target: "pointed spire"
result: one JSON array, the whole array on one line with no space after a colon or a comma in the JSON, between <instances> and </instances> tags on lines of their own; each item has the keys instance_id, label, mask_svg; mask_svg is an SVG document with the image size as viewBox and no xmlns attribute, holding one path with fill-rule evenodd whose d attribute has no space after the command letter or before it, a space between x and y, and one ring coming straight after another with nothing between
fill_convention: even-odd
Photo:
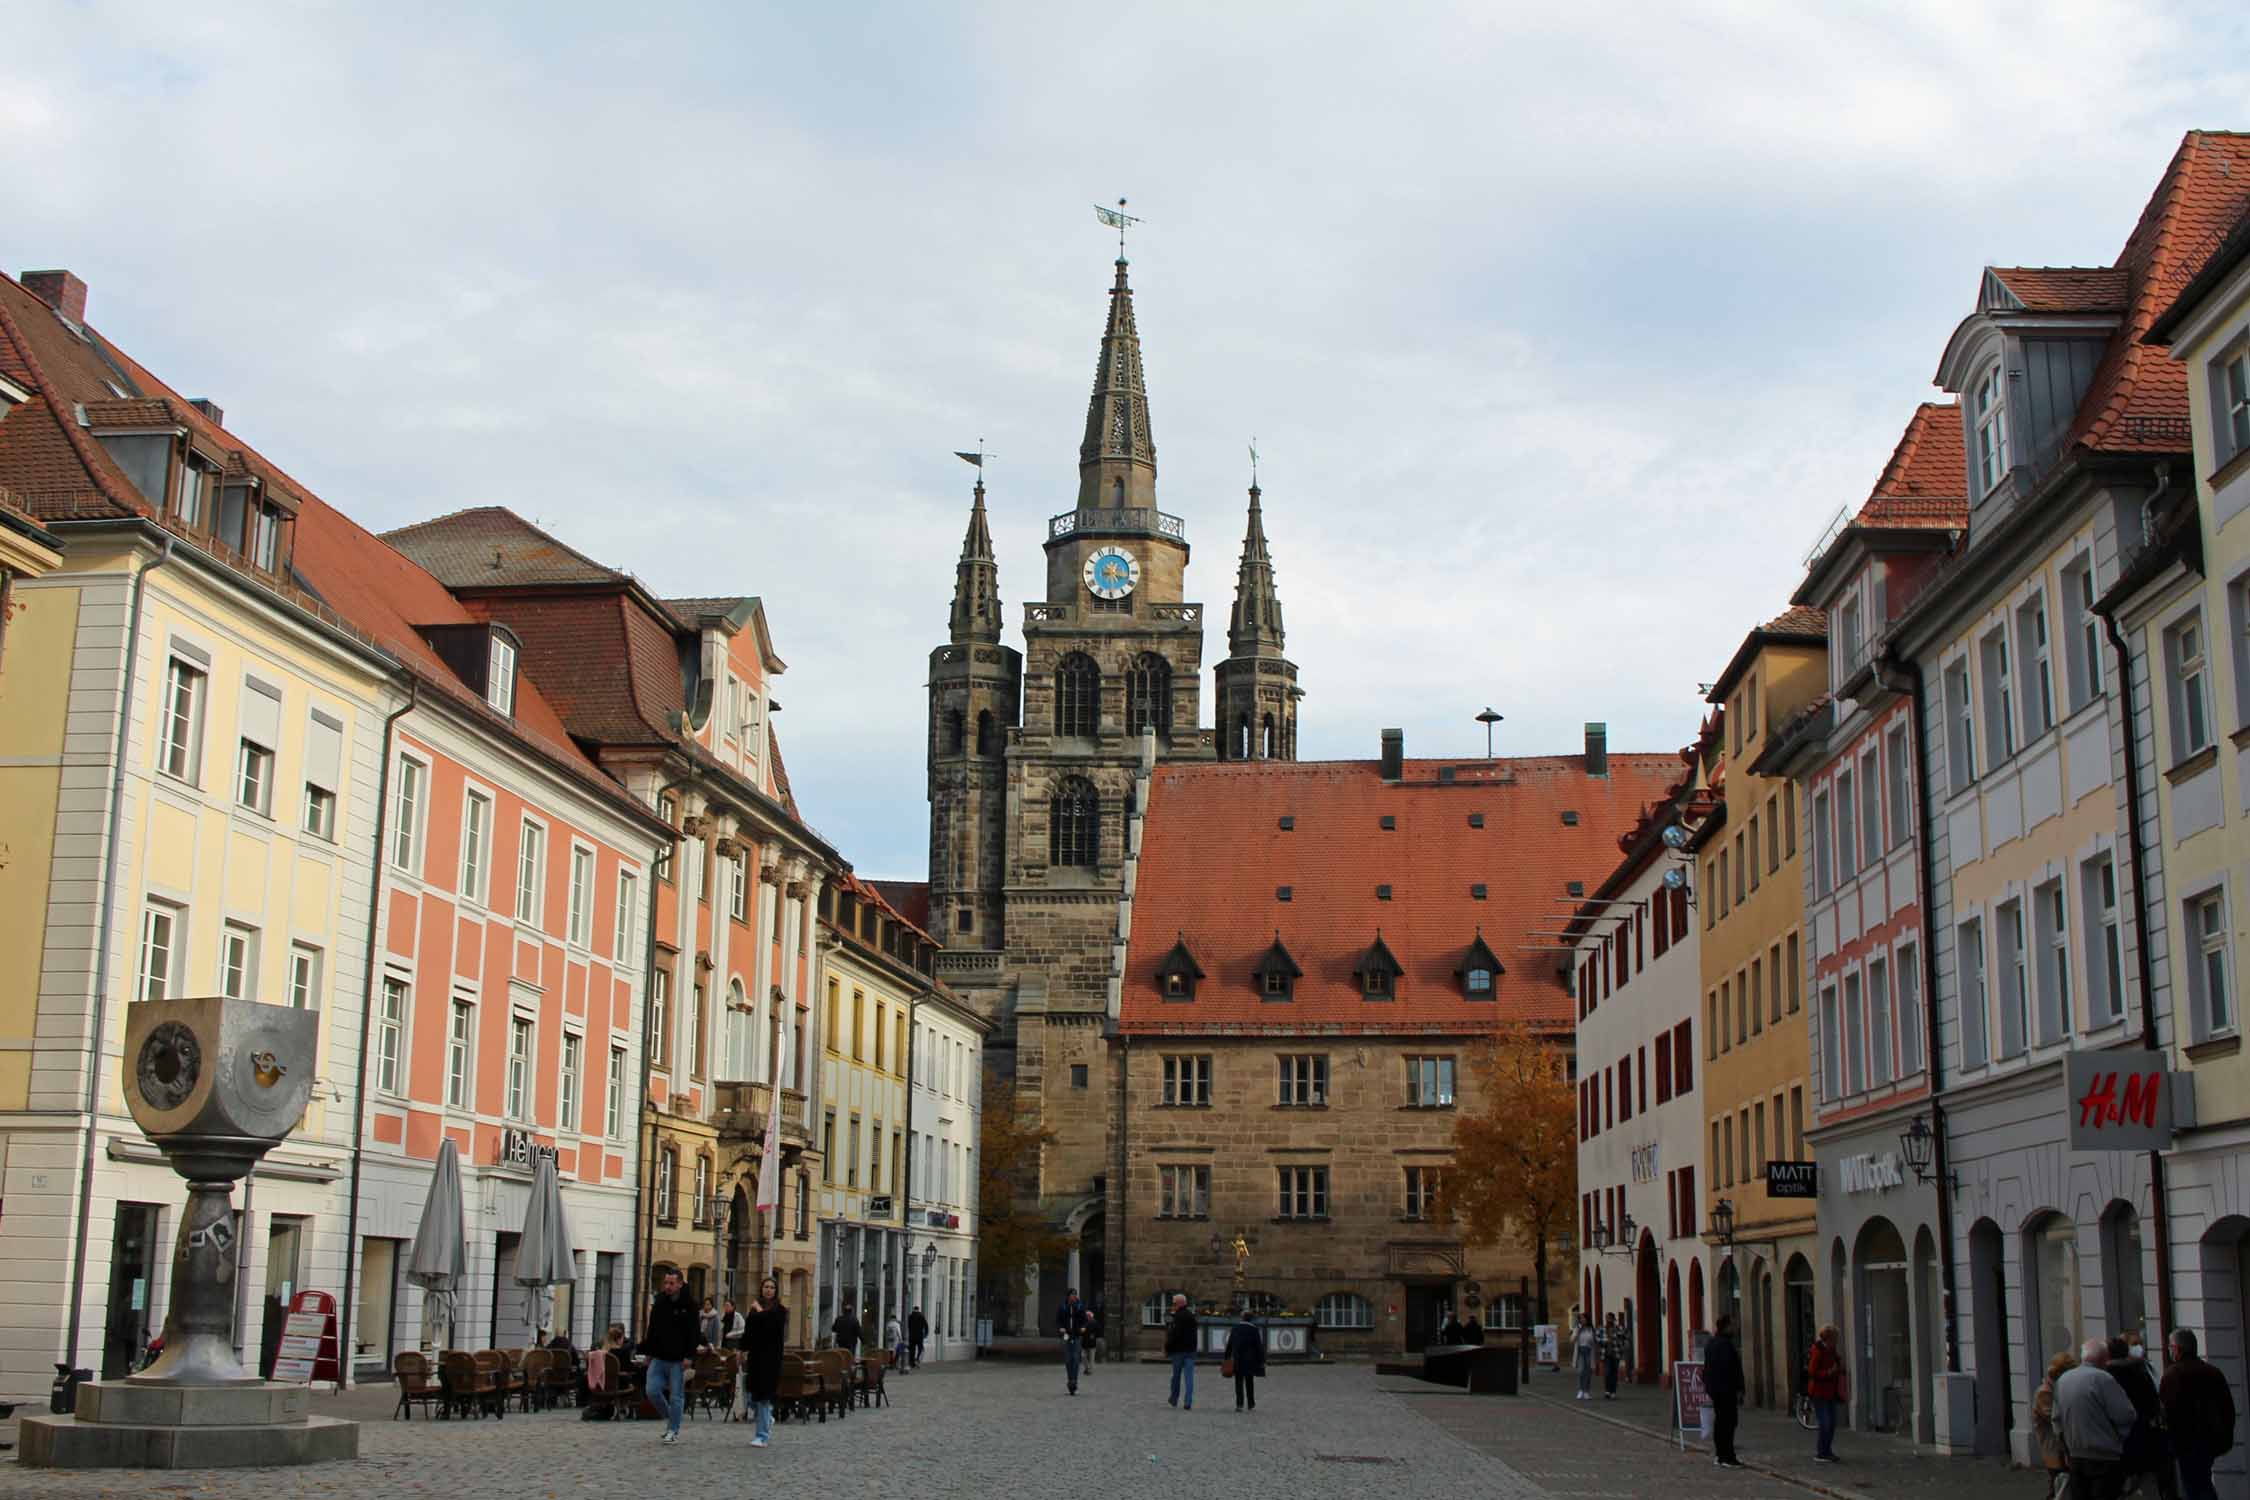
<instances>
[{"instance_id":1,"label":"pointed spire","mask_svg":"<svg viewBox=\"0 0 2250 1500\"><path fill-rule=\"evenodd\" d=\"M1001 609L997 578L997 567L985 507L985 489L981 474L974 487L972 508L957 569L956 588L951 611L951 639L956 644L1000 641Z\"/></svg>"},{"instance_id":2,"label":"pointed spire","mask_svg":"<svg viewBox=\"0 0 2250 1500\"><path fill-rule=\"evenodd\" d=\"M1234 657L1281 654L1284 643L1283 622L1266 535L1263 526L1260 489L1254 479L1249 492L1247 529L1238 572L1237 590L1229 627L1229 654Z\"/></svg>"},{"instance_id":3,"label":"pointed spire","mask_svg":"<svg viewBox=\"0 0 2250 1500\"><path fill-rule=\"evenodd\" d=\"M1153 509L1156 464L1127 264L1121 257L1115 264L1116 274L1081 449L1080 509L1117 505Z\"/></svg>"}]
</instances>

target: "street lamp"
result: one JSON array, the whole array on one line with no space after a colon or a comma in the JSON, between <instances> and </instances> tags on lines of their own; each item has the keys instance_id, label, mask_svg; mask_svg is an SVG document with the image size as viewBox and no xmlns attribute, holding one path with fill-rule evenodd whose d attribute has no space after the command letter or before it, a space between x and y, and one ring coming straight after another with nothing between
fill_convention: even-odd
<instances>
[{"instance_id":1,"label":"street lamp","mask_svg":"<svg viewBox=\"0 0 2250 1500\"><path fill-rule=\"evenodd\" d=\"M1939 1178L1932 1166L1937 1136L1926 1115L1916 1115L1899 1138L1902 1158L1919 1183L1928 1184ZM1949 1171L1946 1175L1951 1186L1958 1187L1957 1176Z\"/></svg>"},{"instance_id":2,"label":"street lamp","mask_svg":"<svg viewBox=\"0 0 2250 1500\"><path fill-rule=\"evenodd\" d=\"M1734 1244L1735 1210L1730 1199L1721 1198L1713 1205L1710 1215L1711 1226L1721 1245L1731 1250Z\"/></svg>"}]
</instances>

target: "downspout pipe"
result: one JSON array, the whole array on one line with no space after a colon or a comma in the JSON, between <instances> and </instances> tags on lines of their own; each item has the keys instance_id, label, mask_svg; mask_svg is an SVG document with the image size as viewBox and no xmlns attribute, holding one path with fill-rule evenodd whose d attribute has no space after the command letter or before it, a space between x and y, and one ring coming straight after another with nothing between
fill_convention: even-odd
<instances>
[{"instance_id":1,"label":"downspout pipe","mask_svg":"<svg viewBox=\"0 0 2250 1500\"><path fill-rule=\"evenodd\" d=\"M158 555L140 568L134 578L112 766L91 1001L91 1017L84 1110L86 1119L79 1177L64 1369L75 1369L82 1330L82 1309L101 1088L117 867L121 834L121 814L148 575L171 561L177 540L166 532Z\"/></svg>"},{"instance_id":2,"label":"downspout pipe","mask_svg":"<svg viewBox=\"0 0 2250 1500\"><path fill-rule=\"evenodd\" d=\"M418 706L420 679L408 677L408 701L385 717L377 789L373 858L366 905L366 954L363 975L362 1013L356 1071L345 1267L338 1336L339 1388L350 1386L354 1372L352 1333L357 1293L359 1229L367 1116L368 1062L378 958L377 934L383 876L392 754L397 722Z\"/></svg>"},{"instance_id":3,"label":"downspout pipe","mask_svg":"<svg viewBox=\"0 0 2250 1500\"><path fill-rule=\"evenodd\" d=\"M1935 805L1927 735L1929 731L1927 678L1921 661L1912 662L1916 794L1924 814L1918 842L1918 860L1924 928L1921 943L1923 1028L1933 1137L1933 1170L1936 1189L1946 1371L1955 1375L1961 1372L1957 1310L1957 1281L1948 1123L1942 1101L1943 1075L1938 1023L1938 993L1935 934L1929 930L1929 920L1934 914L1934 857L1927 813Z\"/></svg>"},{"instance_id":4,"label":"downspout pipe","mask_svg":"<svg viewBox=\"0 0 2250 1500\"><path fill-rule=\"evenodd\" d=\"M648 1165L656 1124L648 1101L653 1065L649 1044L647 1008L653 993L657 959L658 899L655 861L650 862L649 903L645 939L639 1111L642 1123L636 1134L636 1205L635 1260L630 1269L628 1308L645 1310L650 1300L644 1294L645 1268L653 1263L654 1200ZM694 783L693 775L672 780L659 788L651 805L660 810L663 797ZM673 871L675 887L678 891L678 870ZM684 890L677 900L687 900Z\"/></svg>"}]
</instances>

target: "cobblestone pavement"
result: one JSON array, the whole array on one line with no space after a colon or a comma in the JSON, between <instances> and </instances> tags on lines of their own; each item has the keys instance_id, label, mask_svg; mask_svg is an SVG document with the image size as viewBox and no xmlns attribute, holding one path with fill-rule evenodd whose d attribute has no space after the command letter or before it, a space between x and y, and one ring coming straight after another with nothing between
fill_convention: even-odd
<instances>
[{"instance_id":1,"label":"cobblestone pavement","mask_svg":"<svg viewBox=\"0 0 2250 1500\"><path fill-rule=\"evenodd\" d=\"M1069 1398L1056 1365L994 1362L936 1367L891 1382L892 1407L817 1424L783 1424L771 1449L752 1450L750 1427L693 1419L678 1446L661 1446L658 1423L581 1423L573 1411L474 1422L392 1421L386 1388L314 1397L314 1411L363 1420L361 1461L299 1470L74 1473L22 1470L0 1461L0 1498L114 1496L233 1500L303 1497L494 1496L532 1500L598 1495L608 1500L729 1500L745 1491L975 1500L1209 1500L1363 1500L1371 1493L1434 1500L1578 1500L1599 1495L1664 1500L1805 1500L1814 1495L2002 1495L2032 1481L1982 1466L1921 1459L1922 1485L1902 1485L1871 1462L1808 1476L1714 1469L1707 1451L1681 1452L1634 1423L1663 1419L1653 1397L1592 1408L1535 1393L1531 1398L1469 1397L1351 1366L1283 1370L1262 1384L1257 1412L1236 1417L1228 1384L1208 1365L1199 1372L1201 1403L1190 1413L1165 1406L1166 1367L1150 1364L1103 1365ZM1770 1454L1746 1432L1745 1457Z\"/></svg>"}]
</instances>

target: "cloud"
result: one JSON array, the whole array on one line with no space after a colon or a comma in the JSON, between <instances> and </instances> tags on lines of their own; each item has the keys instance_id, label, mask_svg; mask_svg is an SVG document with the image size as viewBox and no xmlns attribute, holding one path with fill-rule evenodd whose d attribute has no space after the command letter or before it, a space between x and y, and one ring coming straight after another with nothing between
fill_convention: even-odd
<instances>
[{"instance_id":1,"label":"cloud","mask_svg":"<svg viewBox=\"0 0 2250 1500\"><path fill-rule=\"evenodd\" d=\"M2242 124L2244 21L2220 7L1705 6L845 6L172 7L90 3L18 32L0 69L0 145L11 269L65 263L92 283L94 321L362 522L383 528L472 504L507 503L667 593L761 593L788 661L780 733L806 814L868 872L921 873L925 657L942 638L970 476L950 451L985 441L1009 608L1041 592L1044 521L1074 496L1076 449L1114 249L1087 206L1126 193L1148 221L1132 245L1165 507L1188 519L1192 594L1222 612L1232 588L1250 435L1256 433L1310 756L1369 756L1387 724L1425 754L1481 750L1474 711L1492 702L1508 750L1561 751L1597 718L1620 749L1670 749L1693 734L1697 696L1752 624L1783 606L1828 515L1865 495L1988 261L2099 263L2117 250L2183 128Z\"/></svg>"}]
</instances>

